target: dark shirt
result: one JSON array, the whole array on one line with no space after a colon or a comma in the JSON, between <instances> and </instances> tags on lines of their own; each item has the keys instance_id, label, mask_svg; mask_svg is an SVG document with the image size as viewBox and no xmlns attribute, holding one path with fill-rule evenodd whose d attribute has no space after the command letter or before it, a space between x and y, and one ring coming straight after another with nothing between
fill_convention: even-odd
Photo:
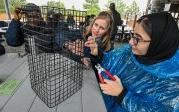
<instances>
[{"instance_id":1,"label":"dark shirt","mask_svg":"<svg viewBox=\"0 0 179 112\"><path fill-rule=\"evenodd\" d=\"M90 60L92 64L93 65L97 65L95 64L100 63L101 59L101 57L92 55L91 52L90 48L85 46L84 47L84 57L90 58ZM96 41L98 45L98 51L101 55L102 53L103 55L104 49L102 46L102 41L103 40L100 39L96 40ZM87 38L89 37L88 35Z\"/></svg>"},{"instance_id":2,"label":"dark shirt","mask_svg":"<svg viewBox=\"0 0 179 112\"><path fill-rule=\"evenodd\" d=\"M5 38L6 37L7 44L14 47L19 46L21 46L24 42L24 36L22 30L22 23L18 20L12 19L12 21L11 21L7 30L6 34Z\"/></svg>"},{"instance_id":3,"label":"dark shirt","mask_svg":"<svg viewBox=\"0 0 179 112\"><path fill-rule=\"evenodd\" d=\"M113 41L115 37L115 36L117 33L118 28L116 27L122 25L122 21L121 18L120 13L119 13L115 10L113 11L112 11L113 25L111 33L111 37Z\"/></svg>"},{"instance_id":4,"label":"dark shirt","mask_svg":"<svg viewBox=\"0 0 179 112\"><path fill-rule=\"evenodd\" d=\"M98 45L98 56L95 56L91 54L91 51L89 47L84 46L84 57L86 57L90 58L90 60L92 65L92 69L94 70L96 77L99 83L99 81L98 72L96 68L95 69L95 65L101 62L102 60L104 49L102 46L102 39L100 38L97 40L96 41ZM87 34L87 39L90 35L92 34L88 35Z\"/></svg>"}]
</instances>

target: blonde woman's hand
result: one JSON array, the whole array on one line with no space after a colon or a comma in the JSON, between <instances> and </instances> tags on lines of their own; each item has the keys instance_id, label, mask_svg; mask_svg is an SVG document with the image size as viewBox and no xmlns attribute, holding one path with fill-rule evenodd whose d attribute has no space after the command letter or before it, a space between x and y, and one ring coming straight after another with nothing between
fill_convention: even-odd
<instances>
[{"instance_id":1,"label":"blonde woman's hand","mask_svg":"<svg viewBox=\"0 0 179 112\"><path fill-rule=\"evenodd\" d=\"M90 38L89 36L87 42L85 42L85 46L89 47L91 51L91 54L97 56L98 54L98 46L95 40L95 37L90 36Z\"/></svg>"},{"instance_id":2,"label":"blonde woman's hand","mask_svg":"<svg viewBox=\"0 0 179 112\"><path fill-rule=\"evenodd\" d=\"M115 75L114 77L117 79L115 81L104 79L105 84L100 84L101 89L103 93L109 95L113 96L117 96L120 95L123 90L123 87L120 79Z\"/></svg>"},{"instance_id":3,"label":"blonde woman's hand","mask_svg":"<svg viewBox=\"0 0 179 112\"><path fill-rule=\"evenodd\" d=\"M91 67L91 63L90 58L87 58L85 57L81 59L81 60L87 69L89 69Z\"/></svg>"}]
</instances>

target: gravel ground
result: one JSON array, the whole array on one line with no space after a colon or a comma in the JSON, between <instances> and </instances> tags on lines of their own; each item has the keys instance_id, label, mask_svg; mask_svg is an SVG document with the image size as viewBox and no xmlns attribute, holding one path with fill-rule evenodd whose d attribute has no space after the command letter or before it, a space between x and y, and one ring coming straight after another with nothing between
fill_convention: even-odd
<instances>
[{"instance_id":1,"label":"gravel ground","mask_svg":"<svg viewBox=\"0 0 179 112\"><path fill-rule=\"evenodd\" d=\"M6 53L24 53L25 52L24 47L24 45L17 47L12 47L7 45L6 41L5 41L1 43L3 44L2 45L5 47ZM4 36L3 39L5 40Z\"/></svg>"}]
</instances>

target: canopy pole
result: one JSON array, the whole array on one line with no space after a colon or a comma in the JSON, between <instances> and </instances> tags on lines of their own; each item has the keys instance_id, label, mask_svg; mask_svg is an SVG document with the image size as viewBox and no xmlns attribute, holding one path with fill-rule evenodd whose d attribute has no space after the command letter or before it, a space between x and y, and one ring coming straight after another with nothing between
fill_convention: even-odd
<instances>
[{"instance_id":1,"label":"canopy pole","mask_svg":"<svg viewBox=\"0 0 179 112\"><path fill-rule=\"evenodd\" d=\"M5 8L7 17L10 21L11 17L11 16L9 8L9 1L8 0L4 0Z\"/></svg>"}]
</instances>

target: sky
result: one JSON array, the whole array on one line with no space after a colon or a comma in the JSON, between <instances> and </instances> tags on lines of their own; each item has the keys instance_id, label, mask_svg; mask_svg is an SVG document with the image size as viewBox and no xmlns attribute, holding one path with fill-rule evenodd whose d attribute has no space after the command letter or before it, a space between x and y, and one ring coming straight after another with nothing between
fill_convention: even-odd
<instances>
[{"instance_id":1,"label":"sky","mask_svg":"<svg viewBox=\"0 0 179 112\"><path fill-rule=\"evenodd\" d=\"M52 0L55 1L59 1L63 2L66 8L70 9L72 6L73 4L77 10L83 10L83 5L85 2L85 0ZM146 2L144 3L144 0L136 0L137 3L139 7L141 12L145 11L147 3L147 0L145 0ZM38 5L46 5L47 3L47 1L52 1L50 0L25 0L28 2L34 3ZM105 9L105 5L107 2L107 0L99 0L99 5L101 9ZM128 5L132 3L133 0L123 0L125 4L126 3Z\"/></svg>"}]
</instances>

